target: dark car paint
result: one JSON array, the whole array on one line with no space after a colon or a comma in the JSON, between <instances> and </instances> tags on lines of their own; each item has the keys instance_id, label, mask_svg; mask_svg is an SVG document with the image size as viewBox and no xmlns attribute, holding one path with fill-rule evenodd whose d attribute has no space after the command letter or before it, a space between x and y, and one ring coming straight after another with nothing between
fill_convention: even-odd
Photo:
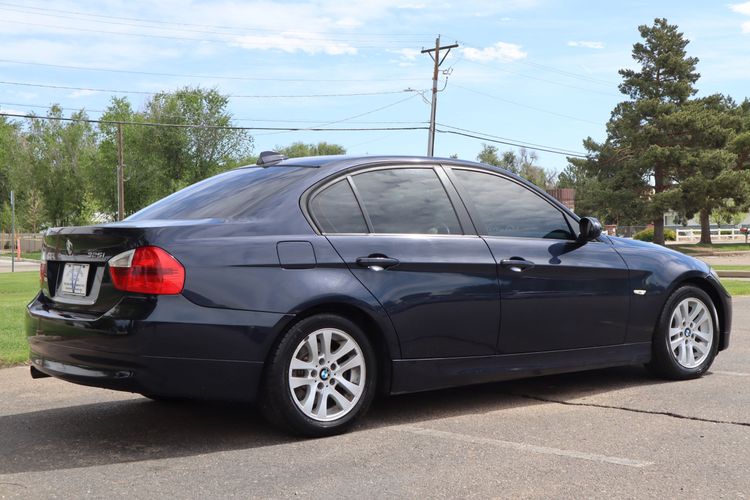
<instances>
[{"instance_id":1,"label":"dark car paint","mask_svg":"<svg viewBox=\"0 0 750 500\"><path fill-rule=\"evenodd\" d=\"M333 157L301 160L307 166L295 168L293 159L276 166L297 171L304 181L287 187L282 196L269 196L251 220L130 221L91 227L50 229L44 239L50 277L58 276L58 262L90 262L101 276L100 300L95 305L78 298L55 296L54 278L28 307L27 325L33 365L42 372L79 383L154 394L253 400L261 380L263 363L277 339L297 318L319 311L352 311L381 347L386 371L392 367L392 382L384 391L398 393L494 380L648 361L655 322L670 292L684 280L696 280L716 297L722 338L720 348L727 348L731 321L729 296L702 262L657 246L608 237L583 245L572 242L478 237L472 222L449 185L448 189L466 236L365 236L321 235L305 208L309 195L333 177L364 168L411 165L479 167L474 163L445 159L402 157L347 158ZM158 245L173 254L186 268L185 290L179 296L139 296L115 291L105 270L107 260L118 253L142 245ZM355 258L373 253L399 253L399 265L376 272L358 265ZM537 266L515 278L495 263L511 253L536 261ZM576 222L578 218L550 196L505 170L483 165L485 169L514 179L534 190ZM566 345L563 335L571 335L577 318L586 335ZM538 281L555 284L541 294L528 286ZM440 253L436 240L448 241L452 251ZM563 318L564 328L556 333L552 328L555 318ZM531 335L521 318L542 329ZM645 296L633 295L634 289L646 289ZM601 307L615 307L608 316ZM522 329L527 336L514 339Z\"/></svg>"}]
</instances>

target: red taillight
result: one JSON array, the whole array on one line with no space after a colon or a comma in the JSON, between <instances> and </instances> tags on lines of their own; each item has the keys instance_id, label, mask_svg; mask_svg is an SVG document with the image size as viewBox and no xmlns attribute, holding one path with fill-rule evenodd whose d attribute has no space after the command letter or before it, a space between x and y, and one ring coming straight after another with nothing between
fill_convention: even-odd
<instances>
[{"instance_id":1,"label":"red taillight","mask_svg":"<svg viewBox=\"0 0 750 500\"><path fill-rule=\"evenodd\" d=\"M109 273L114 286L118 289L130 292L149 294L178 294L183 290L185 274L184 268L180 262L167 252L159 247L147 246L124 252L109 260Z\"/></svg>"}]
</instances>

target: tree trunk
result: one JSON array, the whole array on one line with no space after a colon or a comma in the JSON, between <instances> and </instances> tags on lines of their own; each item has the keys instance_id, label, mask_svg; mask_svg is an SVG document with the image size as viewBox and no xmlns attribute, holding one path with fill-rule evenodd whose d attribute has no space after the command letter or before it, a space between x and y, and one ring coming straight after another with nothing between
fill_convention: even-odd
<instances>
[{"instance_id":1,"label":"tree trunk","mask_svg":"<svg viewBox=\"0 0 750 500\"><path fill-rule=\"evenodd\" d=\"M661 215L653 221L654 225L654 231L653 242L661 245L665 245L664 234L664 220L663 215Z\"/></svg>"},{"instance_id":2,"label":"tree trunk","mask_svg":"<svg viewBox=\"0 0 750 500\"><path fill-rule=\"evenodd\" d=\"M701 209L700 214L701 235L700 242L702 244L712 244L710 229L710 212L705 209Z\"/></svg>"},{"instance_id":3,"label":"tree trunk","mask_svg":"<svg viewBox=\"0 0 750 500\"><path fill-rule=\"evenodd\" d=\"M664 235L664 214L660 209L657 216L654 220L654 229L653 242L657 244L663 245L665 244ZM664 172L662 167L657 164L654 168L654 186L655 194L661 193L664 189Z\"/></svg>"}]
</instances>

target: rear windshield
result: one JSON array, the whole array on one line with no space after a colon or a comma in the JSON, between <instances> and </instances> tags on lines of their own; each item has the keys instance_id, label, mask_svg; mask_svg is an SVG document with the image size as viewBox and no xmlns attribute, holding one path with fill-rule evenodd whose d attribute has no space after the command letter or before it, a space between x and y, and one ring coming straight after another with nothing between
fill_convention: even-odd
<instances>
[{"instance_id":1,"label":"rear windshield","mask_svg":"<svg viewBox=\"0 0 750 500\"><path fill-rule=\"evenodd\" d=\"M284 195L299 179L310 173L310 168L280 167L250 167L228 171L194 184L154 203L137 212L126 219L128 221L160 219L208 219L215 218L231 220L240 220L258 217L269 199Z\"/></svg>"}]
</instances>

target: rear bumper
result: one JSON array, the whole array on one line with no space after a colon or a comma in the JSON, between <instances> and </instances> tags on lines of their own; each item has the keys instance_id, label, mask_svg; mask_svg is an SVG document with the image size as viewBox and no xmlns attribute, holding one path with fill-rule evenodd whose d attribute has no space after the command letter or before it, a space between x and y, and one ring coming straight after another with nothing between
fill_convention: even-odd
<instances>
[{"instance_id":1,"label":"rear bumper","mask_svg":"<svg viewBox=\"0 0 750 500\"><path fill-rule=\"evenodd\" d=\"M292 317L283 314L227 310L197 306L180 296L125 299L108 313L98 317L75 315L53 310L41 294L27 307L26 328L33 366L43 373L74 383L117 390L165 396L248 401L255 400L261 379L264 359L276 335Z\"/></svg>"}]
</instances>

